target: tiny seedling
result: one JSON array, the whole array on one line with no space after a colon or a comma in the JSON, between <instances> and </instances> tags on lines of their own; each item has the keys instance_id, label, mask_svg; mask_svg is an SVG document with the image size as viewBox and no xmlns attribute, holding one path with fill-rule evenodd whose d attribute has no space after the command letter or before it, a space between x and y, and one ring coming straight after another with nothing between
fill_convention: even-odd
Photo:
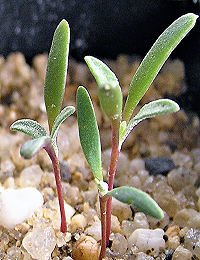
<instances>
[{"instance_id":1,"label":"tiny seedling","mask_svg":"<svg viewBox=\"0 0 200 260\"><path fill-rule=\"evenodd\" d=\"M110 120L112 131L112 145L109 170L108 171L108 185L103 179L101 161L101 148L100 137L96 119L92 103L89 94L85 88L81 86L78 88L76 97L77 103L77 114L80 140L84 154L94 176L94 178L99 190L99 195L101 215L102 233L101 250L99 259L102 259L105 255L106 246L108 245L111 226L111 198L114 197L123 203L130 204L137 209L155 218L163 219L163 212L154 200L147 194L137 189L130 187L123 187L113 188L114 178L120 151L123 143L135 126L143 120L149 118L178 111L180 107L175 102L168 99L160 99L149 103L143 106L136 115L132 119L131 117L135 108L147 90L171 52L194 26L198 16L190 13L180 17L167 28L160 36L154 44L141 63L133 78L129 88L128 96L123 110L123 98L121 89L118 79L108 66L98 59L91 56L86 56L85 60L98 85L98 94L101 108Z\"/></svg>"},{"instance_id":2,"label":"tiny seedling","mask_svg":"<svg viewBox=\"0 0 200 260\"><path fill-rule=\"evenodd\" d=\"M11 125L10 130L19 131L25 133L33 138L25 143L21 148L20 152L23 157L27 159L31 158L42 149L46 150L52 162L53 169L55 176L58 197L61 217L61 232L65 233L67 230L67 226L65 214L64 203L61 181L60 170L58 158L57 136L60 125L69 116L74 113L75 109L73 106L68 106L61 110L62 103L65 87L68 62L69 42L69 35L70 33L68 23L64 20L62 20L56 29L54 33L53 39L49 55L46 74L44 93L44 97L47 114L50 135L48 135L44 127L34 120L28 119L22 119L15 122Z\"/></svg>"}]
</instances>

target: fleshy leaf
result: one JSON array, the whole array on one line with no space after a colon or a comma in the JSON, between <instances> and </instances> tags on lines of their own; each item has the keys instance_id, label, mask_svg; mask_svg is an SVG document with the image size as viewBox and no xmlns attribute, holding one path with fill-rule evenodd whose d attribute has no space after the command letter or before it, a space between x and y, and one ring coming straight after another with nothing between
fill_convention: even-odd
<instances>
[{"instance_id":1,"label":"fleshy leaf","mask_svg":"<svg viewBox=\"0 0 200 260\"><path fill-rule=\"evenodd\" d=\"M53 140L56 138L57 134L58 131L60 126L64 121L66 119L72 114L75 112L75 107L71 106L70 106L63 108L59 115L56 118L54 122L51 134L52 141Z\"/></svg>"},{"instance_id":2,"label":"fleshy leaf","mask_svg":"<svg viewBox=\"0 0 200 260\"><path fill-rule=\"evenodd\" d=\"M42 149L44 148L51 143L51 138L48 136L44 136L34 139L32 139L23 144L20 151L21 156L25 158L25 159L29 159L33 157L36 154Z\"/></svg>"},{"instance_id":3,"label":"fleshy leaf","mask_svg":"<svg viewBox=\"0 0 200 260\"><path fill-rule=\"evenodd\" d=\"M33 138L37 138L48 135L47 134L46 131L43 126L42 126L36 121L29 119L20 119L22 120L18 120L11 125L10 128L11 130L15 131L19 131L24 133L32 137Z\"/></svg>"},{"instance_id":4,"label":"fleshy leaf","mask_svg":"<svg viewBox=\"0 0 200 260\"><path fill-rule=\"evenodd\" d=\"M84 58L90 70L97 82L97 83L99 86L110 82L113 82L113 84L119 85L119 83L117 78L115 75L107 65L98 59L92 56L85 56L85 58Z\"/></svg>"},{"instance_id":5,"label":"fleshy leaf","mask_svg":"<svg viewBox=\"0 0 200 260\"><path fill-rule=\"evenodd\" d=\"M167 99L158 99L160 100L156 100L144 105L139 111L135 117L131 119L127 127L126 126L126 130L123 130L123 133L120 133L120 145L122 144L134 127L138 124L145 119L154 117L158 115L162 115L172 113L179 111L180 108L178 104L175 102L171 100Z\"/></svg>"},{"instance_id":6,"label":"fleshy leaf","mask_svg":"<svg viewBox=\"0 0 200 260\"><path fill-rule=\"evenodd\" d=\"M69 41L69 26L66 20L62 20L56 29L54 34L49 56L46 74L44 94L45 104L48 117L48 120L50 131L51 132L55 118L57 117L60 112L66 81L67 67L68 63Z\"/></svg>"},{"instance_id":7,"label":"fleshy leaf","mask_svg":"<svg viewBox=\"0 0 200 260\"><path fill-rule=\"evenodd\" d=\"M132 205L134 208L150 216L159 219L163 219L164 215L162 210L154 200L146 193L142 191L135 188L126 186L121 186L123 187L116 188L108 192L105 196L106 197L112 196L123 203Z\"/></svg>"},{"instance_id":8,"label":"fleshy leaf","mask_svg":"<svg viewBox=\"0 0 200 260\"><path fill-rule=\"evenodd\" d=\"M76 97L77 111L77 116L79 131L79 135L82 148L86 159L93 173L94 177L100 181L103 181L101 162L101 152L100 137L96 119L93 106L89 95L87 91L84 87L79 87L77 91Z\"/></svg>"},{"instance_id":9,"label":"fleshy leaf","mask_svg":"<svg viewBox=\"0 0 200 260\"><path fill-rule=\"evenodd\" d=\"M121 120L122 105L123 99L122 91L120 86L114 82L109 82L102 85L99 85L98 90L98 94L100 102L100 105L105 114L111 119L109 120Z\"/></svg>"},{"instance_id":10,"label":"fleshy leaf","mask_svg":"<svg viewBox=\"0 0 200 260\"><path fill-rule=\"evenodd\" d=\"M194 14L190 13L180 17L171 24L160 36L154 44L143 60L135 74L130 85L129 91L124 110L123 115L123 121L128 122L136 106L143 96L156 76L159 71L166 60L174 49L179 43L194 26L198 16Z\"/></svg>"}]
</instances>

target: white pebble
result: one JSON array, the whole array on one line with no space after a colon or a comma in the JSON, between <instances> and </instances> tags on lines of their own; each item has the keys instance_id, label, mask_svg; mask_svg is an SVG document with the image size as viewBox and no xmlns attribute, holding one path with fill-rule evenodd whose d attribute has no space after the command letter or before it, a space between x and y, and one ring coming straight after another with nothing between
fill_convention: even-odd
<instances>
[{"instance_id":1,"label":"white pebble","mask_svg":"<svg viewBox=\"0 0 200 260\"><path fill-rule=\"evenodd\" d=\"M140 252L147 252L148 250L148 253L154 256L158 255L159 252L161 248L165 248L165 242L163 238L164 232L163 230L158 228L158 229L153 230L147 229L139 229L135 230L129 238L128 241L128 246L131 250L132 245L134 245L138 248Z\"/></svg>"},{"instance_id":2,"label":"white pebble","mask_svg":"<svg viewBox=\"0 0 200 260\"><path fill-rule=\"evenodd\" d=\"M19 185L21 188L28 187L36 187L40 184L43 173L43 172L40 167L40 166L36 164L37 165L31 165L31 166L24 169L21 173L19 179Z\"/></svg>"},{"instance_id":3,"label":"white pebble","mask_svg":"<svg viewBox=\"0 0 200 260\"><path fill-rule=\"evenodd\" d=\"M2 226L8 229L14 228L13 227L17 224L19 224L26 220L32 212L34 212L40 207L43 205L43 199L42 195L36 188L28 187L26 188L17 190L13 189L7 189L3 191L0 195L0 222Z\"/></svg>"},{"instance_id":4,"label":"white pebble","mask_svg":"<svg viewBox=\"0 0 200 260\"><path fill-rule=\"evenodd\" d=\"M96 241L100 241L101 239L101 222L99 221L94 222L90 227L89 227L85 230L85 234L93 237Z\"/></svg>"},{"instance_id":5,"label":"white pebble","mask_svg":"<svg viewBox=\"0 0 200 260\"><path fill-rule=\"evenodd\" d=\"M33 229L33 231L28 233L28 235L26 235L22 242L23 247L26 249L33 259L44 260L50 259L50 256L56 245L56 239L55 234L53 228L49 227L43 227L41 228L37 228Z\"/></svg>"}]
</instances>

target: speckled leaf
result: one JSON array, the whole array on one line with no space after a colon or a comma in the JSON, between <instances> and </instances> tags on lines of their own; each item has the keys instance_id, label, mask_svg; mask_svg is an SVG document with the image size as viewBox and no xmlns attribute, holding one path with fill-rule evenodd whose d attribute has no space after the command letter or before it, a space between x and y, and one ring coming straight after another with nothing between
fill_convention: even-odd
<instances>
[{"instance_id":1,"label":"speckled leaf","mask_svg":"<svg viewBox=\"0 0 200 260\"><path fill-rule=\"evenodd\" d=\"M142 121L148 118L150 118L154 117L158 115L162 115L172 113L179 111L180 108L178 104L175 102L171 100L167 99L158 99L160 100L156 100L144 105L139 111L136 116L132 119L130 121L128 125L125 130L123 128L123 133L120 133L120 144L122 144L134 127Z\"/></svg>"},{"instance_id":2,"label":"speckled leaf","mask_svg":"<svg viewBox=\"0 0 200 260\"><path fill-rule=\"evenodd\" d=\"M154 200L146 193L142 191L135 188L126 186L121 186L123 187L116 188L108 192L105 196L107 197L111 196L115 198L123 203L132 205L134 208L150 216L158 219L162 219L164 216L164 214L162 210Z\"/></svg>"},{"instance_id":3,"label":"speckled leaf","mask_svg":"<svg viewBox=\"0 0 200 260\"><path fill-rule=\"evenodd\" d=\"M79 135L82 148L87 161L93 173L94 177L100 181L102 181L103 180L101 164L101 152L100 137L96 119L93 106L91 100L87 91L84 87L79 87L77 91L76 99L77 111L77 115L79 131Z\"/></svg>"},{"instance_id":4,"label":"speckled leaf","mask_svg":"<svg viewBox=\"0 0 200 260\"><path fill-rule=\"evenodd\" d=\"M68 63L69 41L69 26L66 20L62 20L56 29L54 35L50 51L49 56L46 74L44 94L45 103L47 112L50 131L51 132L55 118L57 117L60 111L61 106L66 82L67 67Z\"/></svg>"},{"instance_id":5,"label":"speckled leaf","mask_svg":"<svg viewBox=\"0 0 200 260\"><path fill-rule=\"evenodd\" d=\"M29 119L20 119L22 120L18 120L11 125L10 128L11 130L15 131L19 131L24 133L32 137L33 138L37 138L42 136L46 136L47 135L46 131L43 126L42 126L36 121Z\"/></svg>"},{"instance_id":6,"label":"speckled leaf","mask_svg":"<svg viewBox=\"0 0 200 260\"><path fill-rule=\"evenodd\" d=\"M99 86L107 83L112 82L112 84L120 85L119 84L117 77L115 75L107 65L98 59L94 57L90 56L86 56L85 59L86 62L90 70L97 82L97 83Z\"/></svg>"},{"instance_id":7,"label":"speckled leaf","mask_svg":"<svg viewBox=\"0 0 200 260\"><path fill-rule=\"evenodd\" d=\"M160 36L154 44L143 60L141 64L135 74L130 85L129 91L124 110L123 115L123 121L128 122L132 114L134 109L145 93L156 76L162 66L173 50L192 28L193 28L198 17L197 15L190 13L185 15L184 15L179 18L168 27Z\"/></svg>"},{"instance_id":8,"label":"speckled leaf","mask_svg":"<svg viewBox=\"0 0 200 260\"><path fill-rule=\"evenodd\" d=\"M50 142L51 144L51 138L48 136L43 136L38 138L30 140L23 144L20 151L21 156L25 158L25 159L29 159L33 157L36 154L42 149L46 147Z\"/></svg>"}]
</instances>

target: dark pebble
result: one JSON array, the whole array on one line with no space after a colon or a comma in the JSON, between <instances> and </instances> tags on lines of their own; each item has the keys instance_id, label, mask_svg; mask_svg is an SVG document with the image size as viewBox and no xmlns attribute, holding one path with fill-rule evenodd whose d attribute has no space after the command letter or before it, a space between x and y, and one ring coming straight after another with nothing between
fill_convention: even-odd
<instances>
[{"instance_id":1,"label":"dark pebble","mask_svg":"<svg viewBox=\"0 0 200 260\"><path fill-rule=\"evenodd\" d=\"M171 158L167 156L163 156L165 157L150 158L146 158L145 161L145 166L147 170L148 170L151 175L156 175L160 174L165 175L171 170L175 168L175 165Z\"/></svg>"},{"instance_id":2,"label":"dark pebble","mask_svg":"<svg viewBox=\"0 0 200 260\"><path fill-rule=\"evenodd\" d=\"M66 162L68 161L61 161L60 164L60 169L61 177L62 181L70 182L71 180L71 175L68 163Z\"/></svg>"}]
</instances>

